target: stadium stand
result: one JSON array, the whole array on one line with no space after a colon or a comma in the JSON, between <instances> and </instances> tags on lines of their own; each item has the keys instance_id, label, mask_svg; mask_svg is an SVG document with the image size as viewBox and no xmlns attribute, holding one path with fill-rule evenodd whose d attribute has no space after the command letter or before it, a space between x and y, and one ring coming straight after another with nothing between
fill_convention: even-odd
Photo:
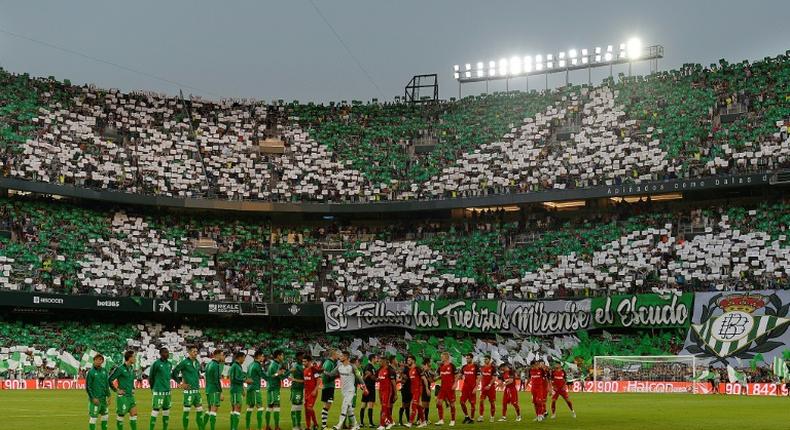
<instances>
[{"instance_id":1,"label":"stadium stand","mask_svg":"<svg viewBox=\"0 0 790 430\"><path fill-rule=\"evenodd\" d=\"M403 359L408 353L429 357L438 363L441 352L448 351L457 365L461 364L464 355L470 352L479 357L500 346L505 350L526 356L531 352L563 360L577 369L577 377L587 372L595 355L663 355L677 352L682 344L683 333L676 330L669 330L656 334L641 332L622 334L605 333L593 336L583 331L575 336L561 336L554 338L513 339L507 342L469 336L455 336L439 337L416 333L407 341L401 333L382 333L375 336L364 336L349 334L334 335L306 330L281 330L273 336L271 331L230 326L206 326L190 324L171 325L148 321L132 324L118 324L95 322L87 327L79 322L67 320L38 321L27 318L6 318L0 321L0 375L20 378L33 377L41 372L51 376L77 376L81 370L89 367L93 353L101 352L107 355L111 363L121 363L122 350L129 349L141 352L138 373L143 375L149 365L158 358L158 347L166 347L173 353L175 361L184 356L187 345L198 345L201 364L208 362L210 351L217 347L229 351L252 351L259 349L269 352L279 349L285 350L289 361L300 351L309 353L317 357L329 349L347 349L364 358L371 354L391 354ZM111 331L117 335L108 337L100 335ZM72 358L80 364L75 367Z\"/></svg>"},{"instance_id":2,"label":"stadium stand","mask_svg":"<svg viewBox=\"0 0 790 430\"><path fill-rule=\"evenodd\" d=\"M196 300L282 301L290 302L438 298L532 298L605 295L615 293L788 288L790 203L782 201L751 206L725 205L642 213L638 207L573 217L544 213L525 214L509 220L500 212L472 219L429 221L416 225L345 227L335 224L322 227L273 225L271 221L189 213L133 212L129 209L95 209L43 199L13 198L0 199L0 215L7 233L0 238L1 288L6 290L123 296L168 297Z\"/></svg>"},{"instance_id":3,"label":"stadium stand","mask_svg":"<svg viewBox=\"0 0 790 430\"><path fill-rule=\"evenodd\" d=\"M171 197L302 202L358 202L448 198L655 181L672 178L699 178L713 175L772 171L790 166L790 141L786 132L790 117L790 67L786 54L751 63L693 65L644 77L610 79L597 86L565 87L547 92L513 92L471 97L421 108L400 103L357 102L324 105L240 100L209 101L143 92L126 93L2 72L1 143L6 177Z\"/></svg>"}]
</instances>

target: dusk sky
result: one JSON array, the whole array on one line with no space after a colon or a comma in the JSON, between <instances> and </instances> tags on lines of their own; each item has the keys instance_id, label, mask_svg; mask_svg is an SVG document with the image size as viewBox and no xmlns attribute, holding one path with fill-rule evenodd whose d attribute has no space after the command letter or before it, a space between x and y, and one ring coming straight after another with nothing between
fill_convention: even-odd
<instances>
[{"instance_id":1,"label":"dusk sky","mask_svg":"<svg viewBox=\"0 0 790 430\"><path fill-rule=\"evenodd\" d=\"M731 62L776 55L790 49L787 1L544 1L447 1L301 0L279 1L94 0L46 0L12 1L0 0L0 66L11 72L45 76L125 90L148 89L173 94L179 91L215 98L222 96L309 101L390 99L403 93L403 88L413 74L438 73L442 99L457 95L458 88L452 77L452 65L612 44L638 36L645 45L662 44L666 51L660 69L674 68L689 62L708 64L724 57ZM634 66L634 73L647 74L648 64ZM586 71L573 76L577 82L586 81ZM464 92L480 92L483 86L469 86ZM556 74L550 82L558 83L565 79ZM533 77L529 86L536 86L543 81ZM496 83L490 90L504 89L503 83ZM608 69L593 75L598 81ZM523 78L511 86L524 87Z\"/></svg>"}]
</instances>

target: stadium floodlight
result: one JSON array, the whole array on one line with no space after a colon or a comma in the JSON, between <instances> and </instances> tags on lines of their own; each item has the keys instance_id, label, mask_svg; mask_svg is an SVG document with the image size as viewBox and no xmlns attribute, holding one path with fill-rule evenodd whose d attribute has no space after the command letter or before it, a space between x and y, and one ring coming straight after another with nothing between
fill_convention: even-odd
<instances>
[{"instance_id":1,"label":"stadium floodlight","mask_svg":"<svg viewBox=\"0 0 790 430\"><path fill-rule=\"evenodd\" d=\"M523 60L523 72L528 73L532 71L532 57L530 56L525 56Z\"/></svg>"},{"instance_id":2,"label":"stadium floodlight","mask_svg":"<svg viewBox=\"0 0 790 430\"><path fill-rule=\"evenodd\" d=\"M651 61L651 70L658 68L658 60L664 57L664 47L659 45L644 46L638 38L632 37L623 43L576 48L544 54L532 55L516 55L486 62L466 63L457 64L453 66L454 76L459 82L459 98L461 93L460 89L463 83L503 80L519 77L528 77L534 75L546 75L560 72L565 73L566 84L569 79L569 72L584 69L588 70L588 84L591 80L591 69L608 66L610 75L613 73L612 67L619 64L628 65L628 73L630 77L633 61ZM548 75L545 86L548 90Z\"/></svg>"},{"instance_id":3,"label":"stadium floodlight","mask_svg":"<svg viewBox=\"0 0 790 430\"><path fill-rule=\"evenodd\" d=\"M500 76L504 76L507 75L508 71L508 60L505 58L503 58L499 60L498 68L499 74Z\"/></svg>"},{"instance_id":4,"label":"stadium floodlight","mask_svg":"<svg viewBox=\"0 0 790 430\"><path fill-rule=\"evenodd\" d=\"M629 59L634 60L639 59L642 54L642 44L640 38L630 38L627 43L627 54Z\"/></svg>"},{"instance_id":5,"label":"stadium floodlight","mask_svg":"<svg viewBox=\"0 0 790 430\"><path fill-rule=\"evenodd\" d=\"M511 75L517 75L521 74L522 68L521 62L521 58L516 56L510 58L509 62L510 72Z\"/></svg>"}]
</instances>

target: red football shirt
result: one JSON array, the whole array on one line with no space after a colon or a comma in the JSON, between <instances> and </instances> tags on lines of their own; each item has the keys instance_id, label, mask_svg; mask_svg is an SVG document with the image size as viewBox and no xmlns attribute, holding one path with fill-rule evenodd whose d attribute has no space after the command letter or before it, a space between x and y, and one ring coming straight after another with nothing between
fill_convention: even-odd
<instances>
[{"instance_id":1,"label":"red football shirt","mask_svg":"<svg viewBox=\"0 0 790 430\"><path fill-rule=\"evenodd\" d=\"M487 385L491 383L496 374L496 368L492 365L485 365L481 367L480 372L482 376L481 380L482 387L484 390Z\"/></svg>"},{"instance_id":2,"label":"red football shirt","mask_svg":"<svg viewBox=\"0 0 790 430\"><path fill-rule=\"evenodd\" d=\"M475 389L477 375L479 374L479 369L477 364L467 364L462 367L463 379L463 390L469 392Z\"/></svg>"},{"instance_id":3,"label":"red football shirt","mask_svg":"<svg viewBox=\"0 0 790 430\"><path fill-rule=\"evenodd\" d=\"M566 372L561 369L556 369L552 371L552 384L555 389L566 389Z\"/></svg>"},{"instance_id":4,"label":"red football shirt","mask_svg":"<svg viewBox=\"0 0 790 430\"><path fill-rule=\"evenodd\" d=\"M449 363L447 364L441 364L439 368L440 379L442 388L445 389L445 387L453 387L455 383L456 371L455 364Z\"/></svg>"},{"instance_id":5,"label":"red football shirt","mask_svg":"<svg viewBox=\"0 0 790 430\"><path fill-rule=\"evenodd\" d=\"M416 393L419 395L422 393L422 373L419 367L409 368L409 373L410 387L413 394Z\"/></svg>"},{"instance_id":6,"label":"red football shirt","mask_svg":"<svg viewBox=\"0 0 790 430\"><path fill-rule=\"evenodd\" d=\"M390 367L385 365L380 368L377 375L377 379L379 383L379 391L382 393L392 393L392 385L390 381L391 370Z\"/></svg>"},{"instance_id":7,"label":"red football shirt","mask_svg":"<svg viewBox=\"0 0 790 430\"><path fill-rule=\"evenodd\" d=\"M515 388L515 381L513 380L509 382L508 381L509 379L514 378L514 374L512 371L508 370L503 372L501 378L505 385L505 389L511 388Z\"/></svg>"},{"instance_id":8,"label":"red football shirt","mask_svg":"<svg viewBox=\"0 0 790 430\"><path fill-rule=\"evenodd\" d=\"M540 368L530 368L529 372L531 388L533 391L537 390L541 390L546 388L545 386L546 374L544 370Z\"/></svg>"},{"instance_id":9,"label":"red football shirt","mask_svg":"<svg viewBox=\"0 0 790 430\"><path fill-rule=\"evenodd\" d=\"M310 366L304 369L303 377L304 381L304 393L310 393L314 390L318 383L319 379L317 375L317 370L315 366Z\"/></svg>"}]
</instances>

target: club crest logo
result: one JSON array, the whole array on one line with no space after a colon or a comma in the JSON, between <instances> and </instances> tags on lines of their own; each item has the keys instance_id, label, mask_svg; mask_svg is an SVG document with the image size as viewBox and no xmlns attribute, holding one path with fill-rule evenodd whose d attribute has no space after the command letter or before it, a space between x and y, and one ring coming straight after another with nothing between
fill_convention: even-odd
<instances>
[{"instance_id":1,"label":"club crest logo","mask_svg":"<svg viewBox=\"0 0 790 430\"><path fill-rule=\"evenodd\" d=\"M702 319L701 324L692 324L692 328L700 341L709 351L722 358L736 355L750 346L753 342L758 341L776 329L790 323L790 319L778 316L776 310L766 307L770 298L757 294L734 294L713 299L705 311L706 317ZM766 308L766 312L760 316L754 314L758 309ZM714 316L716 307L723 311L720 315Z\"/></svg>"}]
</instances>

